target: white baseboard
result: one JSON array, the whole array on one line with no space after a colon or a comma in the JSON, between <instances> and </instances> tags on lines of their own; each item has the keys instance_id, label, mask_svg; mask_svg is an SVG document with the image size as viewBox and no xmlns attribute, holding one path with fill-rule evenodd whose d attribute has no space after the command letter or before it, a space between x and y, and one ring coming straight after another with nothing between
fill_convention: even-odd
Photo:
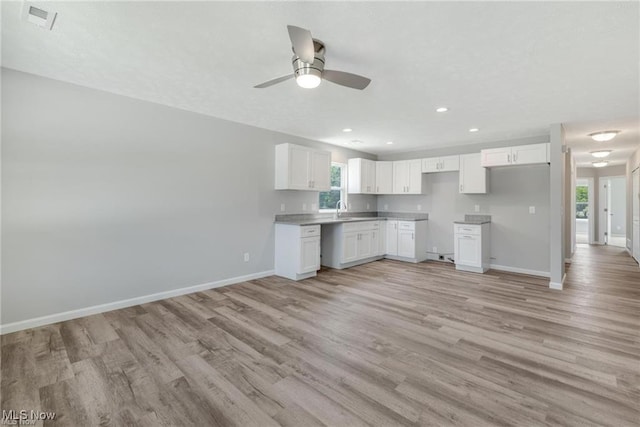
<instances>
[{"instance_id":1,"label":"white baseboard","mask_svg":"<svg viewBox=\"0 0 640 427\"><path fill-rule=\"evenodd\" d=\"M572 259L570 258L565 258L564 261L566 263L571 263L572 261Z\"/></svg>"},{"instance_id":2,"label":"white baseboard","mask_svg":"<svg viewBox=\"0 0 640 427\"><path fill-rule=\"evenodd\" d=\"M550 289L559 290L563 290L563 285L566 278L566 272L563 276L561 283L549 281L549 287Z\"/></svg>"},{"instance_id":3,"label":"white baseboard","mask_svg":"<svg viewBox=\"0 0 640 427\"><path fill-rule=\"evenodd\" d=\"M119 309L178 296L220 287L242 282L261 278L273 275L276 272L273 270L260 272L187 287L180 288L153 294L122 300L112 302L44 316L11 323L4 325L0 325L0 335L50 324Z\"/></svg>"},{"instance_id":4,"label":"white baseboard","mask_svg":"<svg viewBox=\"0 0 640 427\"><path fill-rule=\"evenodd\" d=\"M544 277L551 277L549 272L533 270L514 267L491 264L490 267L492 269L509 272L524 274L537 276Z\"/></svg>"}]
</instances>

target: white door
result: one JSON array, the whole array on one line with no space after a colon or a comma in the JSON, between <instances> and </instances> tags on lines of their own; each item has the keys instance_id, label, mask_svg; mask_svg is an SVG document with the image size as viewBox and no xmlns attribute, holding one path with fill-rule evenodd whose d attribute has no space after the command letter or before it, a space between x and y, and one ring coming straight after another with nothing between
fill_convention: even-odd
<instances>
[{"instance_id":1,"label":"white door","mask_svg":"<svg viewBox=\"0 0 640 427\"><path fill-rule=\"evenodd\" d=\"M408 184L408 165L407 161L393 161L393 194L404 194L407 192Z\"/></svg>"},{"instance_id":2,"label":"white door","mask_svg":"<svg viewBox=\"0 0 640 427\"><path fill-rule=\"evenodd\" d=\"M320 236L315 237L301 238L301 251L300 264L298 274L306 273L316 271L320 268Z\"/></svg>"},{"instance_id":3,"label":"white door","mask_svg":"<svg viewBox=\"0 0 640 427\"><path fill-rule=\"evenodd\" d=\"M386 254L396 256L398 255L398 221L389 220L391 221L387 221L386 228Z\"/></svg>"},{"instance_id":4,"label":"white door","mask_svg":"<svg viewBox=\"0 0 640 427\"><path fill-rule=\"evenodd\" d=\"M531 144L529 145L525 145L512 147L512 164L516 164L521 165L528 164L547 163L547 148L546 144Z\"/></svg>"},{"instance_id":5,"label":"white door","mask_svg":"<svg viewBox=\"0 0 640 427\"><path fill-rule=\"evenodd\" d=\"M599 226L598 241L603 244L608 244L608 238L610 230L609 205L609 179L601 178L599 185L599 205L598 209L599 215L598 228Z\"/></svg>"},{"instance_id":6,"label":"white door","mask_svg":"<svg viewBox=\"0 0 640 427\"><path fill-rule=\"evenodd\" d=\"M304 147L290 146L289 150L289 188L294 189L307 189L311 188L310 157L310 151Z\"/></svg>"},{"instance_id":7,"label":"white door","mask_svg":"<svg viewBox=\"0 0 640 427\"><path fill-rule=\"evenodd\" d=\"M407 193L416 194L420 194L422 191L422 167L421 160L418 159L414 160L408 160L408 189Z\"/></svg>"},{"instance_id":8,"label":"white door","mask_svg":"<svg viewBox=\"0 0 640 427\"><path fill-rule=\"evenodd\" d=\"M393 194L393 162L389 161L380 161L376 163L376 170L375 174L376 188L376 194Z\"/></svg>"},{"instance_id":9,"label":"white door","mask_svg":"<svg viewBox=\"0 0 640 427\"><path fill-rule=\"evenodd\" d=\"M460 168L460 158L458 154L453 156L447 156L440 158L440 165L441 163L440 170L441 172L458 171Z\"/></svg>"},{"instance_id":10,"label":"white door","mask_svg":"<svg viewBox=\"0 0 640 427\"><path fill-rule=\"evenodd\" d=\"M428 173L439 172L440 170L440 158L424 158L426 159L422 159L422 173Z\"/></svg>"},{"instance_id":11,"label":"white door","mask_svg":"<svg viewBox=\"0 0 640 427\"><path fill-rule=\"evenodd\" d=\"M636 169L632 175L632 224L633 230L632 229L633 256L640 264L640 169Z\"/></svg>"},{"instance_id":12,"label":"white door","mask_svg":"<svg viewBox=\"0 0 640 427\"><path fill-rule=\"evenodd\" d=\"M358 233L357 250L357 259L363 259L368 258L374 256L373 245L372 231L364 231Z\"/></svg>"},{"instance_id":13,"label":"white door","mask_svg":"<svg viewBox=\"0 0 640 427\"><path fill-rule=\"evenodd\" d=\"M415 258L415 232L412 230L398 230L398 256L402 257L411 258Z\"/></svg>"},{"instance_id":14,"label":"white door","mask_svg":"<svg viewBox=\"0 0 640 427\"><path fill-rule=\"evenodd\" d=\"M329 152L319 151L311 151L312 189L319 191L329 191L330 189L331 154Z\"/></svg>"},{"instance_id":15,"label":"white door","mask_svg":"<svg viewBox=\"0 0 640 427\"><path fill-rule=\"evenodd\" d=\"M481 250L481 241L479 236L459 234L455 234L454 249L454 256L456 264L474 267L482 267Z\"/></svg>"},{"instance_id":16,"label":"white door","mask_svg":"<svg viewBox=\"0 0 640 427\"><path fill-rule=\"evenodd\" d=\"M504 148L487 149L481 150L481 163L483 167L502 166L511 164L511 147L502 147ZM462 161L462 155L461 157L461 163Z\"/></svg>"},{"instance_id":17,"label":"white door","mask_svg":"<svg viewBox=\"0 0 640 427\"><path fill-rule=\"evenodd\" d=\"M459 184L460 182L459 192L465 194L482 194L487 192L487 169L480 165L480 161L481 153L475 153L471 154L460 155L460 165Z\"/></svg>"},{"instance_id":18,"label":"white door","mask_svg":"<svg viewBox=\"0 0 640 427\"><path fill-rule=\"evenodd\" d=\"M341 262L346 263L354 261L358 259L357 249L358 245L358 232L349 232L343 234L342 253L342 257Z\"/></svg>"}]
</instances>

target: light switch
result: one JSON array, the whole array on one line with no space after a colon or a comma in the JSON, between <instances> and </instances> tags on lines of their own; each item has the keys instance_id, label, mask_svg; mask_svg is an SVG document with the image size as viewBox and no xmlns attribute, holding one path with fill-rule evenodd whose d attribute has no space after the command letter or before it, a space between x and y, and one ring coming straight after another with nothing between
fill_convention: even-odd
<instances>
[{"instance_id":1,"label":"light switch","mask_svg":"<svg viewBox=\"0 0 640 427\"><path fill-rule=\"evenodd\" d=\"M308 204L304 203L302 205L302 210L305 211L307 210L307 205Z\"/></svg>"},{"instance_id":2,"label":"light switch","mask_svg":"<svg viewBox=\"0 0 640 427\"><path fill-rule=\"evenodd\" d=\"M529 209L529 214L535 214L535 206L530 206Z\"/></svg>"},{"instance_id":3,"label":"light switch","mask_svg":"<svg viewBox=\"0 0 640 427\"><path fill-rule=\"evenodd\" d=\"M317 204L313 203L311 206L311 210L313 211L317 210Z\"/></svg>"},{"instance_id":4,"label":"light switch","mask_svg":"<svg viewBox=\"0 0 640 427\"><path fill-rule=\"evenodd\" d=\"M421 211L422 207L422 205L420 204L417 205L417 210L420 211Z\"/></svg>"},{"instance_id":5,"label":"light switch","mask_svg":"<svg viewBox=\"0 0 640 427\"><path fill-rule=\"evenodd\" d=\"M367 203L366 208L368 211L370 209L370 205L371 204Z\"/></svg>"},{"instance_id":6,"label":"light switch","mask_svg":"<svg viewBox=\"0 0 640 427\"><path fill-rule=\"evenodd\" d=\"M388 204L384 204L384 211L387 211L388 209Z\"/></svg>"},{"instance_id":7,"label":"light switch","mask_svg":"<svg viewBox=\"0 0 640 427\"><path fill-rule=\"evenodd\" d=\"M479 212L480 210L480 205L475 205L474 210L475 208L475 212Z\"/></svg>"},{"instance_id":8,"label":"light switch","mask_svg":"<svg viewBox=\"0 0 640 427\"><path fill-rule=\"evenodd\" d=\"M280 205L280 211L283 212L285 211L285 205L284 203Z\"/></svg>"}]
</instances>

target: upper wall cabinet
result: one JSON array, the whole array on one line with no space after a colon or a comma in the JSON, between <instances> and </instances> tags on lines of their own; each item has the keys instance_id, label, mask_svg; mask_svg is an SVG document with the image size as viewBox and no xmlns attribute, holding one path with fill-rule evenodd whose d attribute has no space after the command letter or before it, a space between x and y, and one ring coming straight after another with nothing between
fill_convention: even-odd
<instances>
[{"instance_id":1,"label":"upper wall cabinet","mask_svg":"<svg viewBox=\"0 0 640 427\"><path fill-rule=\"evenodd\" d=\"M280 190L298 190L321 191L330 191L331 152L319 150L292 144L281 144L276 146L275 161L275 189Z\"/></svg>"},{"instance_id":2,"label":"upper wall cabinet","mask_svg":"<svg viewBox=\"0 0 640 427\"><path fill-rule=\"evenodd\" d=\"M487 178L488 170L481 165L481 153L474 153L472 154L468 154L460 155L459 192L465 194L484 194L488 192Z\"/></svg>"},{"instance_id":3,"label":"upper wall cabinet","mask_svg":"<svg viewBox=\"0 0 640 427\"><path fill-rule=\"evenodd\" d=\"M371 160L359 158L348 159L348 193L353 194L376 194L376 162Z\"/></svg>"},{"instance_id":4,"label":"upper wall cabinet","mask_svg":"<svg viewBox=\"0 0 640 427\"><path fill-rule=\"evenodd\" d=\"M458 155L450 156L432 158L428 158L422 159L422 173L446 172L453 171L458 171L460 168L460 159Z\"/></svg>"},{"instance_id":5,"label":"upper wall cabinet","mask_svg":"<svg viewBox=\"0 0 640 427\"><path fill-rule=\"evenodd\" d=\"M493 167L515 165L522 165L550 163L550 143L543 143L541 144L536 144L508 147L481 150L481 161L483 167Z\"/></svg>"},{"instance_id":6,"label":"upper wall cabinet","mask_svg":"<svg viewBox=\"0 0 640 427\"><path fill-rule=\"evenodd\" d=\"M393 161L377 161L376 164L375 180L376 182L376 194L393 194Z\"/></svg>"},{"instance_id":7,"label":"upper wall cabinet","mask_svg":"<svg viewBox=\"0 0 640 427\"><path fill-rule=\"evenodd\" d=\"M413 159L415 160L393 161L393 194L422 194L422 163L421 159Z\"/></svg>"}]
</instances>

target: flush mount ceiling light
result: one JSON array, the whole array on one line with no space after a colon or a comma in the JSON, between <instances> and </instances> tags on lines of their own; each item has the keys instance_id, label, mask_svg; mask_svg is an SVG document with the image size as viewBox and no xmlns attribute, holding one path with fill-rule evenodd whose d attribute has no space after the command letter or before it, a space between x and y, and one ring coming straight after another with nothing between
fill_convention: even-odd
<instances>
[{"instance_id":1,"label":"flush mount ceiling light","mask_svg":"<svg viewBox=\"0 0 640 427\"><path fill-rule=\"evenodd\" d=\"M616 137L616 135L621 132L617 130L609 130L605 131L602 131L589 134L590 137L594 140L598 142L604 142L609 141Z\"/></svg>"},{"instance_id":2,"label":"flush mount ceiling light","mask_svg":"<svg viewBox=\"0 0 640 427\"><path fill-rule=\"evenodd\" d=\"M354 130L351 128L343 128L342 131L345 132L351 132Z\"/></svg>"},{"instance_id":3,"label":"flush mount ceiling light","mask_svg":"<svg viewBox=\"0 0 640 427\"><path fill-rule=\"evenodd\" d=\"M609 156L612 151L613 150L603 150L599 151L595 151L591 152L591 155L596 158L604 158L608 156Z\"/></svg>"},{"instance_id":4,"label":"flush mount ceiling light","mask_svg":"<svg viewBox=\"0 0 640 427\"><path fill-rule=\"evenodd\" d=\"M386 143L387 145L391 145L395 143L392 141L387 141Z\"/></svg>"},{"instance_id":5,"label":"flush mount ceiling light","mask_svg":"<svg viewBox=\"0 0 640 427\"><path fill-rule=\"evenodd\" d=\"M51 30L57 15L57 13L49 10L45 10L41 8L36 6L29 2L24 2L22 10L22 18L27 22L29 22L47 30Z\"/></svg>"},{"instance_id":6,"label":"flush mount ceiling light","mask_svg":"<svg viewBox=\"0 0 640 427\"><path fill-rule=\"evenodd\" d=\"M479 130L479 128L471 128L470 127L469 132L478 132Z\"/></svg>"},{"instance_id":7,"label":"flush mount ceiling light","mask_svg":"<svg viewBox=\"0 0 640 427\"><path fill-rule=\"evenodd\" d=\"M436 112L440 113L447 112L448 110L448 108L446 107L440 107L436 109Z\"/></svg>"},{"instance_id":8,"label":"flush mount ceiling light","mask_svg":"<svg viewBox=\"0 0 640 427\"><path fill-rule=\"evenodd\" d=\"M596 162L592 162L592 165L597 168L605 167L608 163L607 161L598 161Z\"/></svg>"}]
</instances>

